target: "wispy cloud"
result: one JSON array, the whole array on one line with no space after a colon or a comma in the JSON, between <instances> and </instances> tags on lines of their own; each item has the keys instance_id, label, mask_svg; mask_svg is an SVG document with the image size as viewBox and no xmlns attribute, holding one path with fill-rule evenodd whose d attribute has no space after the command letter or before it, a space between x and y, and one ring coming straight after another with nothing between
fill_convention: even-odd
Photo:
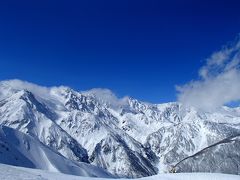
<instances>
[{"instance_id":1,"label":"wispy cloud","mask_svg":"<svg viewBox=\"0 0 240 180\"><path fill-rule=\"evenodd\" d=\"M29 82L16 79L14 79L10 80L0 81L0 85L2 85L4 86L1 86L0 91L4 91L1 88L8 87L14 90L27 90L31 92L36 95L47 98L49 97L47 96L49 93L51 89L46 87L40 86L37 85Z\"/></svg>"},{"instance_id":2,"label":"wispy cloud","mask_svg":"<svg viewBox=\"0 0 240 180\"><path fill-rule=\"evenodd\" d=\"M193 80L186 84L181 86L177 86L178 93L178 100L187 106L193 106L199 108L203 110L213 110L223 105L231 102L240 100L240 38L238 37L235 41L225 46L220 50L214 53L207 59L205 64L199 71L199 80Z\"/></svg>"},{"instance_id":3,"label":"wispy cloud","mask_svg":"<svg viewBox=\"0 0 240 180\"><path fill-rule=\"evenodd\" d=\"M82 93L86 95L92 95L101 103L107 104L112 106L113 107L123 106L126 105L128 97L127 96L120 98L117 97L111 90L102 88L94 88L96 89L92 89L88 91L83 91Z\"/></svg>"}]
</instances>

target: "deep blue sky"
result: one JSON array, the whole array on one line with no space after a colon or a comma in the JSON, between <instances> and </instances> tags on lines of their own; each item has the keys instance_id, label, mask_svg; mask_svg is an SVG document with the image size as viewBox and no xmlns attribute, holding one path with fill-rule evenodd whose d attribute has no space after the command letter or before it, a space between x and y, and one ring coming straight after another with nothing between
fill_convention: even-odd
<instances>
[{"instance_id":1,"label":"deep blue sky","mask_svg":"<svg viewBox=\"0 0 240 180\"><path fill-rule=\"evenodd\" d=\"M240 31L240 1L227 0L223 1L219 0L192 1L180 0L157 1L147 0L119 1L91 0L63 1L59 0L37 1L30 0L14 1L9 0L0 2L0 80L16 78L47 86L60 85L67 85L79 90L85 90L96 87L107 88L111 89L119 96L127 95L147 101L154 102L161 102L174 101L176 97L175 85L182 84L197 77L198 70L208 56L227 42L234 39Z\"/></svg>"}]
</instances>

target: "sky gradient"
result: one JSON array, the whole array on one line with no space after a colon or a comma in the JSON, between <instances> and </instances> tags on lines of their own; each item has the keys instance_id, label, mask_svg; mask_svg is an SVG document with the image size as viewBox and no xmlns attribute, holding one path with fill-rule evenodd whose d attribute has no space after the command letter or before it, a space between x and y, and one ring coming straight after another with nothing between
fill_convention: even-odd
<instances>
[{"instance_id":1,"label":"sky gradient","mask_svg":"<svg viewBox=\"0 0 240 180\"><path fill-rule=\"evenodd\" d=\"M240 2L231 0L221 1L170 1L166 2L149 0L127 1L101 1L97 0L79 1L10 1L0 1L0 80L17 78L46 86L66 85L78 90L85 90L93 88L109 88L119 96L128 95L142 100L156 103L172 101L176 101L176 94L175 85L180 85L198 77L198 70L213 52L219 50L221 46L234 39L240 31Z\"/></svg>"}]
</instances>

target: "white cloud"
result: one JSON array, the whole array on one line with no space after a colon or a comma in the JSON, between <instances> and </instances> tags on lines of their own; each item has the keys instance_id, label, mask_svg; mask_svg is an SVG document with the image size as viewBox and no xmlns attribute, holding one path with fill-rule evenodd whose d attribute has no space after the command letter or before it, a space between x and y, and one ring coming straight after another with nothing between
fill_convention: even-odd
<instances>
[{"instance_id":1,"label":"white cloud","mask_svg":"<svg viewBox=\"0 0 240 180\"><path fill-rule=\"evenodd\" d=\"M51 89L46 87L40 86L39 86L35 84L29 82L16 79L11 79L13 80L9 80L1 81L0 84L2 85L1 88L6 87L6 88L10 88L14 90L23 90L23 89L33 93L34 94L39 96L42 97L48 98L49 97L45 97L49 94L50 90Z\"/></svg>"},{"instance_id":2,"label":"white cloud","mask_svg":"<svg viewBox=\"0 0 240 180\"><path fill-rule=\"evenodd\" d=\"M240 40L239 38L234 42L229 45L224 47L219 51L214 53L206 60L206 64L199 70L199 80L194 80L182 86L178 86L177 89L179 93L178 96L178 100L187 106L193 106L203 110L213 110L221 106L231 102L240 100Z\"/></svg>"},{"instance_id":3,"label":"white cloud","mask_svg":"<svg viewBox=\"0 0 240 180\"><path fill-rule=\"evenodd\" d=\"M113 107L117 107L126 105L128 97L126 96L122 98L118 98L111 90L102 88L93 88L95 89L90 89L92 90L81 92L84 94L89 95L93 95L100 103L104 103L112 106Z\"/></svg>"}]
</instances>

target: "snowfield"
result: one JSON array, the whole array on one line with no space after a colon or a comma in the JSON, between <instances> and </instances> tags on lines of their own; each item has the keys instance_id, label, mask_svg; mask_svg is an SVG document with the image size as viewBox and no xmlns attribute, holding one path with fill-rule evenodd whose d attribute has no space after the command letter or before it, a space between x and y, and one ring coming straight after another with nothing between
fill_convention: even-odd
<instances>
[{"instance_id":1,"label":"snowfield","mask_svg":"<svg viewBox=\"0 0 240 180\"><path fill-rule=\"evenodd\" d=\"M115 179L103 178L83 177L63 174L51 172L40 170L12 166L1 164L0 165L0 179L3 180L113 180ZM177 173L173 174L161 174L144 178L139 178L139 180L239 180L240 176L236 175L217 174L211 173ZM120 179L123 180L125 179Z\"/></svg>"}]
</instances>

